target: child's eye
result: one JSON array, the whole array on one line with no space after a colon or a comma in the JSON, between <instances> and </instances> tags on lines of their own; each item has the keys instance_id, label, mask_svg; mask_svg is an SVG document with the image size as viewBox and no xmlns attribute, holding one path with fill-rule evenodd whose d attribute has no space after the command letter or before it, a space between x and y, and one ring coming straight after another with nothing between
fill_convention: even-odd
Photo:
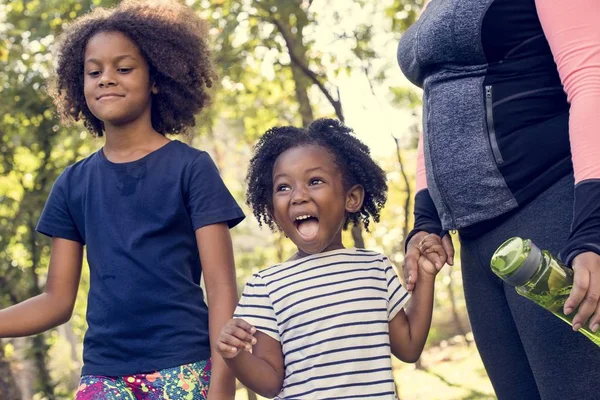
<instances>
[{"instance_id":1,"label":"child's eye","mask_svg":"<svg viewBox=\"0 0 600 400\"><path fill-rule=\"evenodd\" d=\"M96 77L100 75L100 71L90 71L89 70L88 75L92 77Z\"/></svg>"},{"instance_id":2,"label":"child's eye","mask_svg":"<svg viewBox=\"0 0 600 400\"><path fill-rule=\"evenodd\" d=\"M276 189L277 192L289 191L290 190L290 186L286 184L284 184L277 186Z\"/></svg>"},{"instance_id":3,"label":"child's eye","mask_svg":"<svg viewBox=\"0 0 600 400\"><path fill-rule=\"evenodd\" d=\"M131 72L133 68L121 68L117 69L118 72L124 74Z\"/></svg>"},{"instance_id":4,"label":"child's eye","mask_svg":"<svg viewBox=\"0 0 600 400\"><path fill-rule=\"evenodd\" d=\"M324 183L324 181L322 179L318 178L314 178L310 180L309 184L312 185L318 185Z\"/></svg>"}]
</instances>

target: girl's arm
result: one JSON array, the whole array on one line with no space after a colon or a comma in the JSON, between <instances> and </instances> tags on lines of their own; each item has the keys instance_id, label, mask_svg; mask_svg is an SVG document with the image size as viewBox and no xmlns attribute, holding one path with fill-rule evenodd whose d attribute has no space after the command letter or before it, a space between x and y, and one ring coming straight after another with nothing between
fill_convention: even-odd
<instances>
[{"instance_id":1,"label":"girl's arm","mask_svg":"<svg viewBox=\"0 0 600 400\"><path fill-rule=\"evenodd\" d=\"M434 296L434 284L438 268L428 260L424 255L418 258L419 275L419 279L412 293L410 301L406 312L401 309L389 323L390 341L392 353L399 359L405 362L416 362L420 356L424 347L431 324Z\"/></svg>"},{"instance_id":2,"label":"girl's arm","mask_svg":"<svg viewBox=\"0 0 600 400\"><path fill-rule=\"evenodd\" d=\"M217 339L222 328L232 317L238 300L232 243L228 223L220 223L205 226L196 230L196 237L199 250L207 295L209 311L209 332L211 347L212 370L208 396L210 400L223 398L232 399L235 394L235 378L221 357L216 351Z\"/></svg>"},{"instance_id":3,"label":"girl's arm","mask_svg":"<svg viewBox=\"0 0 600 400\"><path fill-rule=\"evenodd\" d=\"M232 320L223 328L217 344L218 350L237 377L244 385L260 395L272 399L280 393L284 378L284 364L281 344L271 337L259 331L243 320L238 318Z\"/></svg>"},{"instance_id":4,"label":"girl's arm","mask_svg":"<svg viewBox=\"0 0 600 400\"><path fill-rule=\"evenodd\" d=\"M50 263L44 293L0 311L0 337L19 337L37 334L66 322L70 319L74 306L80 279L82 265L83 245L75 241L59 238L53 238Z\"/></svg>"}]
</instances>

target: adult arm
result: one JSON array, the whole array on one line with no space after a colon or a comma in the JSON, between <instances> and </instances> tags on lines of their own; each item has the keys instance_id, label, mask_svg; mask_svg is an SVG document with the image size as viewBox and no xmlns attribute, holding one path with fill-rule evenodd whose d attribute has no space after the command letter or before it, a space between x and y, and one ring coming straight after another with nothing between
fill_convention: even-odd
<instances>
[{"instance_id":1,"label":"adult arm","mask_svg":"<svg viewBox=\"0 0 600 400\"><path fill-rule=\"evenodd\" d=\"M420 254L419 245L424 238L429 234L435 234L442 236L442 244L445 251L440 253L439 261L442 265L438 265L439 269L444 263L453 264L454 250L450 236L443 229L435 206L427 188L426 171L424 153L424 143L423 134L421 131L417 153L416 192L414 203L414 226L405 240L405 258L403 264L403 274L404 280L409 291L413 290L418 279L419 270L417 265Z\"/></svg>"},{"instance_id":2,"label":"adult arm","mask_svg":"<svg viewBox=\"0 0 600 400\"><path fill-rule=\"evenodd\" d=\"M597 26L600 19L600 9L596 0L536 0L537 11L545 34L553 54L564 89L570 103L569 133L575 177L575 186L572 229L566 245L560 253L561 257L575 272L575 284L570 296L565 305L565 312L569 313L580 306L573 322L574 329L578 329L593 315L589 323L592 330L596 330L600 322L600 221L600 123L596 115L600 109L600 31Z\"/></svg>"}]
</instances>

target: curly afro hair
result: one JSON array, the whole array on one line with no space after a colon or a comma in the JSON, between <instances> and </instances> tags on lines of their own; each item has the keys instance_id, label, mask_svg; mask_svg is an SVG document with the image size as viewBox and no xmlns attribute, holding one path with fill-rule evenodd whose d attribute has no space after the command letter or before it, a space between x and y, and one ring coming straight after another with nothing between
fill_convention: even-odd
<instances>
[{"instance_id":1,"label":"curly afro hair","mask_svg":"<svg viewBox=\"0 0 600 400\"><path fill-rule=\"evenodd\" d=\"M92 114L86 103L84 95L84 57L87 44L91 37L98 33L116 31L128 36L137 46L149 65L151 79L159 90L158 94L153 95L152 106L152 124L155 130L162 134L177 134L195 125L194 115L200 111L209 99L208 90L216 78L206 37L207 31L204 21L197 16L192 9L175 1L159 0L125 0L113 9L98 8L74 21L65 29L59 42L56 54L56 70L52 85L52 94L63 122L83 120L87 129L95 136L103 136L103 123Z\"/></svg>"},{"instance_id":2,"label":"curly afro hair","mask_svg":"<svg viewBox=\"0 0 600 400\"><path fill-rule=\"evenodd\" d=\"M317 145L326 149L332 154L337 165L341 172L344 186L347 190L358 183L364 188L365 196L362 207L358 212L347 215L344 225L345 230L351 222L356 225L362 222L368 232L369 220L379 221L380 212L386 201L387 193L386 174L371 157L369 148L354 136L353 131L335 119L320 119L313 122L306 130L290 126L272 128L263 135L255 146L255 154L251 160L247 177L247 203L251 208L260 225L267 224L273 231L277 228L272 216L273 176L273 167L278 157L286 151L292 148L309 145Z\"/></svg>"}]
</instances>

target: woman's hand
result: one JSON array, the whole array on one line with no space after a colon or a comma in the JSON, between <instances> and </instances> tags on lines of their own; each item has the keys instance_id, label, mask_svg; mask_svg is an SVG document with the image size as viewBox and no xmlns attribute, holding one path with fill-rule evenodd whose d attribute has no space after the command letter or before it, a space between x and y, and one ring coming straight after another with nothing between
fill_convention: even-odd
<instances>
[{"instance_id":1,"label":"woman's hand","mask_svg":"<svg viewBox=\"0 0 600 400\"><path fill-rule=\"evenodd\" d=\"M573 319L573 329L577 330L583 326L589 318L589 326L592 331L596 332L600 324L600 255L593 252L585 252L576 256L572 264L572 268L574 272L574 283L570 295L565 303L564 308L565 314L569 314L579 307L577 313Z\"/></svg>"}]
</instances>

